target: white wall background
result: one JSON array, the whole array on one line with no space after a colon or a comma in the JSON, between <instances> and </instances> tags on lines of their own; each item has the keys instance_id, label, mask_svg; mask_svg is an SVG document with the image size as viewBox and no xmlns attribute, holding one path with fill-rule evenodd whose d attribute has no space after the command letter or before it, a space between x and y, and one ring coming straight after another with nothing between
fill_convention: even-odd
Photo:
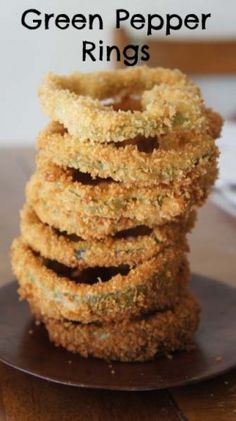
<instances>
[{"instance_id":1,"label":"white wall background","mask_svg":"<svg viewBox=\"0 0 236 421\"><path fill-rule=\"evenodd\" d=\"M68 73L76 70L91 71L102 69L109 67L109 63L82 63L80 47L83 39L93 40L103 39L107 44L111 43L110 35L116 8L125 8L134 13L177 13L181 15L189 13L212 13L212 17L208 22L208 31L195 30L191 32L181 31L176 33L174 37L190 36L195 37L219 38L236 37L236 0L178 0L121 0L117 1L105 0L43 0L39 1L33 0L1 0L0 13L0 114L1 121L0 136L0 145L33 143L37 133L46 122L46 118L42 115L37 97L37 88L44 74L50 71L61 73ZM22 27L20 21L23 11L29 8L35 8L43 12L52 13L66 13L70 15L77 13L101 13L104 20L105 31L69 30L61 31L57 29L29 31ZM201 83L208 103L228 114L234 100L236 109L236 78L225 81L216 80L209 82L203 79Z\"/></svg>"}]
</instances>

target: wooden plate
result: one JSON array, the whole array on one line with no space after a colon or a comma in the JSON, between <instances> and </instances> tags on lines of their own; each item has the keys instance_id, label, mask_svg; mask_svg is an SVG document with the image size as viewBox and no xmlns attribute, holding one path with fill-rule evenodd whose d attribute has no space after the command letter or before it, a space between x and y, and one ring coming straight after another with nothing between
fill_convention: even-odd
<instances>
[{"instance_id":1,"label":"wooden plate","mask_svg":"<svg viewBox=\"0 0 236 421\"><path fill-rule=\"evenodd\" d=\"M196 347L193 351L176 353L172 359L160 358L150 362L142 363L110 363L96 359L86 359L55 347L49 341L45 329L41 326L37 327L32 319L27 304L19 302L16 291L18 285L14 282L0 289L0 360L6 364L31 375L55 382L81 387L103 389L136 391L168 388L176 386L180 386L210 378L233 368L236 364L236 326L235 322L236 304L236 289L216 281L194 275L192 279L191 285L199 299L202 307L202 317L200 327L196 336Z\"/></svg>"}]
</instances>

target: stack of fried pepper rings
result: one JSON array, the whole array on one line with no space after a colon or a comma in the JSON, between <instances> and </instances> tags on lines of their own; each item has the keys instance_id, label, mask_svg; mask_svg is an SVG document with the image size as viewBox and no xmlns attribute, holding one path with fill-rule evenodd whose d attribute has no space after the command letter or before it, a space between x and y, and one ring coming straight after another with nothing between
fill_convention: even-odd
<instances>
[{"instance_id":1,"label":"stack of fried pepper rings","mask_svg":"<svg viewBox=\"0 0 236 421\"><path fill-rule=\"evenodd\" d=\"M121 361L142 361L178 350L189 348L198 324L200 310L198 302L189 289L189 267L186 255L188 250L186 235L194 225L196 208L204 203L216 178L218 150L214 142L220 133L222 121L218 114L205 107L199 89L179 71L159 68L137 67L128 69L88 74L77 73L64 78L51 73L42 83L39 92L42 108L52 122L39 134L36 170L26 188L26 203L21 214L21 236L14 241L12 248L13 269L18 280L20 297L27 300L36 319L44 323L50 338L55 344L82 355Z\"/></svg>"}]
</instances>

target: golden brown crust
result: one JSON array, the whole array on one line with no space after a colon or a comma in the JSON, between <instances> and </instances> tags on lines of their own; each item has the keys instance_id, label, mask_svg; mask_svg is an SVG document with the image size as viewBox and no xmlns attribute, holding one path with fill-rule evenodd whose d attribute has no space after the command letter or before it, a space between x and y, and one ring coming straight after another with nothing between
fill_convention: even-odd
<instances>
[{"instance_id":1,"label":"golden brown crust","mask_svg":"<svg viewBox=\"0 0 236 421\"><path fill-rule=\"evenodd\" d=\"M79 73L65 77L50 74L42 84L39 93L43 109L53 120L39 136L38 143L37 170L28 184L26 192L27 202L22 212L21 235L12 245L12 267L18 280L20 297L27 300L37 319L44 322L50 338L55 344L82 355L125 361L144 361L160 354L188 348L198 324L200 306L188 291L189 269L186 255L187 249L186 235L194 221L195 209L204 202L216 177L218 149L214 141L220 134L222 119L217 113L205 108L199 89L179 71L158 68L137 67L129 69L89 74Z\"/></svg>"},{"instance_id":2,"label":"golden brown crust","mask_svg":"<svg viewBox=\"0 0 236 421\"><path fill-rule=\"evenodd\" d=\"M25 206L21 213L21 233L23 241L31 248L46 258L51 260L55 260L69 267L83 269L88 267L103 266L107 267L128 264L131 268L153 257L163 251L164 248L180 244L184 246L186 233L192 229L196 218L195 212L193 212L187 217L183 219L177 224L173 223L167 224L163 226L158 226L151 230L145 227L138 227L132 231L124 232L123 237L106 237L102 240L83 240L78 238L74 239L58 231L47 225L42 223L34 212L29 206Z\"/></svg>"},{"instance_id":3,"label":"golden brown crust","mask_svg":"<svg viewBox=\"0 0 236 421\"><path fill-rule=\"evenodd\" d=\"M209 135L215 139L219 138L221 134L221 131L223 123L224 122L222 117L221 115L210 108L206 108L205 113L206 111L206 115L208 122L208 131Z\"/></svg>"},{"instance_id":4,"label":"golden brown crust","mask_svg":"<svg viewBox=\"0 0 236 421\"><path fill-rule=\"evenodd\" d=\"M161 224L171 220L191 210L192 206L201 204L204 200L215 180L217 172L215 162L202 165L201 170L203 174L199 177L195 172L181 182L175 182L171 185L167 187L163 185L157 186L149 186L143 187L136 184L128 185L121 183L102 181L98 184L92 185L85 184L80 181L74 181L72 176L71 171L64 171L57 166L49 165L42 169L35 172L27 186L26 194L28 202L37 207L38 202L46 203L50 209L66 210L71 214L101 217L104 218L119 219L122 217L137 220L141 225L147 221L150 224Z\"/></svg>"},{"instance_id":5,"label":"golden brown crust","mask_svg":"<svg viewBox=\"0 0 236 421\"><path fill-rule=\"evenodd\" d=\"M135 219L130 219L122 217L118 220L108 218L96 217L89 217L85 215L81 215L62 209L50 209L46 202L36 201L32 207L32 203L26 203L33 208L38 217L42 222L70 235L76 235L84 239L102 239L107 236L113 236L117 234L121 231L134 228L141 224ZM148 224L148 221L145 221L145 225L152 229L157 224ZM177 218L178 221L181 218Z\"/></svg>"},{"instance_id":6,"label":"golden brown crust","mask_svg":"<svg viewBox=\"0 0 236 421\"><path fill-rule=\"evenodd\" d=\"M44 80L39 91L42 106L45 113L53 120L61 122L68 130L71 135L78 136L83 140L90 139L94 142L121 142L126 139L141 135L146 137L153 136L178 129L185 130L191 128L200 128L206 124L206 120L203 110L203 102L199 89L182 74L178 71L159 68L153 69L146 67L138 67L131 69L127 69L110 72L102 72L90 74L83 74L79 73L64 77L51 74ZM140 100L142 107L142 111L116 111L111 107L106 106L100 101L106 98L120 94L123 89L129 94L140 94Z\"/></svg>"},{"instance_id":7,"label":"golden brown crust","mask_svg":"<svg viewBox=\"0 0 236 421\"><path fill-rule=\"evenodd\" d=\"M181 183L177 182L170 186L149 187L144 188L116 183L103 182L95 186L85 185L79 182L74 182L62 171L60 176L49 180L41 171L37 171L31 178L26 191L27 200L38 215L46 223L70 234L75 234L80 227L79 220L86 221L86 218L103 218L111 227L123 218L135 220L137 225L144 224L150 226L161 225L173 221L192 210L194 206L200 206L205 200L216 178L217 172L215 160L213 162L201 166L202 175L198 176L198 172L192 174ZM98 228L105 229L106 225L100 226L96 224L92 233L98 238L102 238L103 232L99 233ZM82 232L81 237L86 238Z\"/></svg>"},{"instance_id":8,"label":"golden brown crust","mask_svg":"<svg viewBox=\"0 0 236 421\"><path fill-rule=\"evenodd\" d=\"M58 346L61 346L72 352L78 353L85 357L92 356L104 359L126 361L143 361L151 359L160 354L168 354L178 350L188 349L198 325L199 317L199 306L195 298L186 290L181 299L174 309L164 312L158 312L144 318L137 320L99 326L94 324L86 325L44 318L44 322L49 334L50 340Z\"/></svg>"},{"instance_id":9,"label":"golden brown crust","mask_svg":"<svg viewBox=\"0 0 236 421\"><path fill-rule=\"evenodd\" d=\"M99 321L109 321L120 320L153 310L173 307L178 299L179 292L188 280L189 271L184 252L180 247L176 250L170 249L130 270L127 275L118 274L103 282L98 278L89 280L93 284L83 283L82 273L77 278L77 282L64 276L58 275L53 269L48 269L43 260L37 256L20 239L13 241L12 252L12 263L14 272L20 285L19 293L21 297L26 299L34 305L39 307L42 314L57 319L65 319L88 323Z\"/></svg>"},{"instance_id":10,"label":"golden brown crust","mask_svg":"<svg viewBox=\"0 0 236 421\"><path fill-rule=\"evenodd\" d=\"M90 140L84 141L68 134L60 124L53 122L44 130L40 134L38 140L38 146L39 150L38 159L38 166L46 166L50 161L61 166L74 168L86 173L87 172L94 178L98 176L102 178L106 178L110 177L116 181L122 181L126 183L132 183L137 182L147 185L161 183L167 184L177 179L187 178L189 173L194 170L199 163L208 161L214 158L219 154L213 136L212 138L213 126L208 132L200 133L194 132L184 136L177 134L171 134L163 138L158 148L154 148L152 153L140 152L136 144L128 144L122 147L117 148L115 144L94 144Z\"/></svg>"}]
</instances>

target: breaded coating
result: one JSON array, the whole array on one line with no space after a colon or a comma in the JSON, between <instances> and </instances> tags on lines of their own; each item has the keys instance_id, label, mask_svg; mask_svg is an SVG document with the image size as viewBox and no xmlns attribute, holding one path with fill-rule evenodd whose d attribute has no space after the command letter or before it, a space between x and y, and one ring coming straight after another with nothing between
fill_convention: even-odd
<instances>
[{"instance_id":1,"label":"breaded coating","mask_svg":"<svg viewBox=\"0 0 236 421\"><path fill-rule=\"evenodd\" d=\"M69 267L82 269L90 267L102 266L104 267L126 265L133 267L155 256L164 250L166 247L182 245L186 244L186 233L192 229L197 215L194 211L189 215L177 223L172 223L150 229L144 226L137 227L133 229L122 232L116 237L106 237L102 240L84 240L66 235L46 224L42 223L30 206L25 206L21 213L21 233L24 243L45 258L57 261Z\"/></svg>"},{"instance_id":2,"label":"breaded coating","mask_svg":"<svg viewBox=\"0 0 236 421\"><path fill-rule=\"evenodd\" d=\"M43 315L57 319L65 319L87 323L101 321L105 322L121 320L157 309L171 308L178 300L180 291L188 281L189 271L184 252L180 247L167 249L162 253L132 269L126 267L110 268L110 271L106 271L102 268L96 268L96 270L76 273L70 272L70 277L64 276L60 266L61 272L57 273L57 268L54 262L48 262L33 253L31 249L23 243L22 239L17 239L13 242L12 251L12 265L20 286L19 291L20 296L38 307ZM69 272L63 267L64 274Z\"/></svg>"},{"instance_id":3,"label":"breaded coating","mask_svg":"<svg viewBox=\"0 0 236 421\"><path fill-rule=\"evenodd\" d=\"M185 134L170 134L162 139L137 140L134 144L129 142L120 147L115 144L94 144L91 140L83 141L80 138L69 135L61 125L52 121L47 128L40 133L38 140L38 146L39 152L37 160L39 166L46 166L50 161L63 167L69 167L77 169L85 173L89 173L91 177L112 178L113 180L128 183L137 183L146 185L162 183L166 184L185 178L202 163L207 162L218 156L218 149L215 144L215 138L211 135L214 131L214 125L208 130L202 133L196 132Z\"/></svg>"},{"instance_id":4,"label":"breaded coating","mask_svg":"<svg viewBox=\"0 0 236 421\"><path fill-rule=\"evenodd\" d=\"M152 359L156 356L172 353L177 350L189 349L198 325L200 309L197 301L187 289L182 295L181 299L174 309L163 312L158 312L140 319L128 321L126 320L120 323L97 325L93 324L85 325L68 321L60 321L53 319L48 319L40 316L38 309L33 309L36 313L38 317L43 319L51 341L57 345L65 348L69 351L80 354L84 357L92 356L110 360L117 360L126 362L131 361L144 361Z\"/></svg>"},{"instance_id":5,"label":"breaded coating","mask_svg":"<svg viewBox=\"0 0 236 421\"><path fill-rule=\"evenodd\" d=\"M153 136L176 130L184 130L194 128L202 128L207 123L203 109L203 101L198 88L177 70L170 70L159 68L153 69L146 67L136 67L131 69L118 70L111 72L101 72L89 74L76 73L66 77L49 74L40 87L39 94L43 110L48 117L63 124L72 136L78 136L82 140L90 140L95 143L120 142L126 139L131 139L139 135L146 137ZM104 100L118 96L128 96L133 94L140 96L140 110L122 110L122 97L120 106L117 110L104 104Z\"/></svg>"},{"instance_id":6,"label":"breaded coating","mask_svg":"<svg viewBox=\"0 0 236 421\"><path fill-rule=\"evenodd\" d=\"M112 236L116 235L122 231L135 228L140 225L139 221L122 217L119 219L115 219L99 217L89 217L85 215L82 215L62 209L51 209L44 201L36 201L32 207L32 203L26 203L31 207L42 222L60 231L65 232L70 235L75 235L84 239L102 239L108 236ZM150 228L154 227L158 224L150 224L148 220L145 220L144 225ZM183 218L179 217L175 219L176 222Z\"/></svg>"},{"instance_id":7,"label":"breaded coating","mask_svg":"<svg viewBox=\"0 0 236 421\"><path fill-rule=\"evenodd\" d=\"M199 305L188 289L190 273L187 257L188 248L187 235L195 223L196 209L204 203L218 174L217 161L219 153L216 140L220 135L223 120L220 115L205 106L199 89L183 74L177 70L137 66L133 68L88 74L76 73L66 77L53 74L47 76L40 87L39 94L43 110L51 119L48 126L38 135L37 146L36 169L26 187L26 203L21 213L21 236L13 241L11 252L12 267L19 285L19 297L27 301L36 319L44 323L52 342L82 356L124 361L143 361L178 350L189 348L199 320Z\"/></svg>"},{"instance_id":8,"label":"breaded coating","mask_svg":"<svg viewBox=\"0 0 236 421\"><path fill-rule=\"evenodd\" d=\"M147 218L150 224L160 224L164 221L170 221L178 216L190 211L193 205L199 206L205 199L216 178L217 173L215 161L202 164L201 169L202 175L198 177L198 171L194 172L180 182L175 182L169 186L162 185L156 186L142 187L138 185L132 185L101 180L98 184L91 185L85 180L80 181L74 180L71 171L64 171L60 167L49 165L42 170L37 170L32 177L27 187L27 201L34 206L39 200L47 204L53 213L55 209L61 208L66 211L80 215L92 216L116 219L123 217L137 220L141 225Z\"/></svg>"},{"instance_id":9,"label":"breaded coating","mask_svg":"<svg viewBox=\"0 0 236 421\"><path fill-rule=\"evenodd\" d=\"M36 172L28 183L26 191L27 202L33 209L41 221L55 228L68 234L75 234L84 239L102 239L106 236L115 234L122 230L133 228L140 225L145 225L150 228L172 222L177 222L194 209L204 203L217 176L217 167L214 159L201 167L202 174L198 177L198 172L186 179L175 188L159 186L157 190L149 190L154 202L145 199L146 190L143 190L144 196L142 198L142 189L137 189L137 194L132 197L132 188L129 198L129 187L114 184L114 191L120 192L120 196L116 194L108 195L106 186L112 190L113 185L107 184L103 190L104 184L96 186L84 186L76 182L60 183L60 179L55 182L46 180L40 172ZM136 203L136 196L140 198Z\"/></svg>"}]
</instances>

